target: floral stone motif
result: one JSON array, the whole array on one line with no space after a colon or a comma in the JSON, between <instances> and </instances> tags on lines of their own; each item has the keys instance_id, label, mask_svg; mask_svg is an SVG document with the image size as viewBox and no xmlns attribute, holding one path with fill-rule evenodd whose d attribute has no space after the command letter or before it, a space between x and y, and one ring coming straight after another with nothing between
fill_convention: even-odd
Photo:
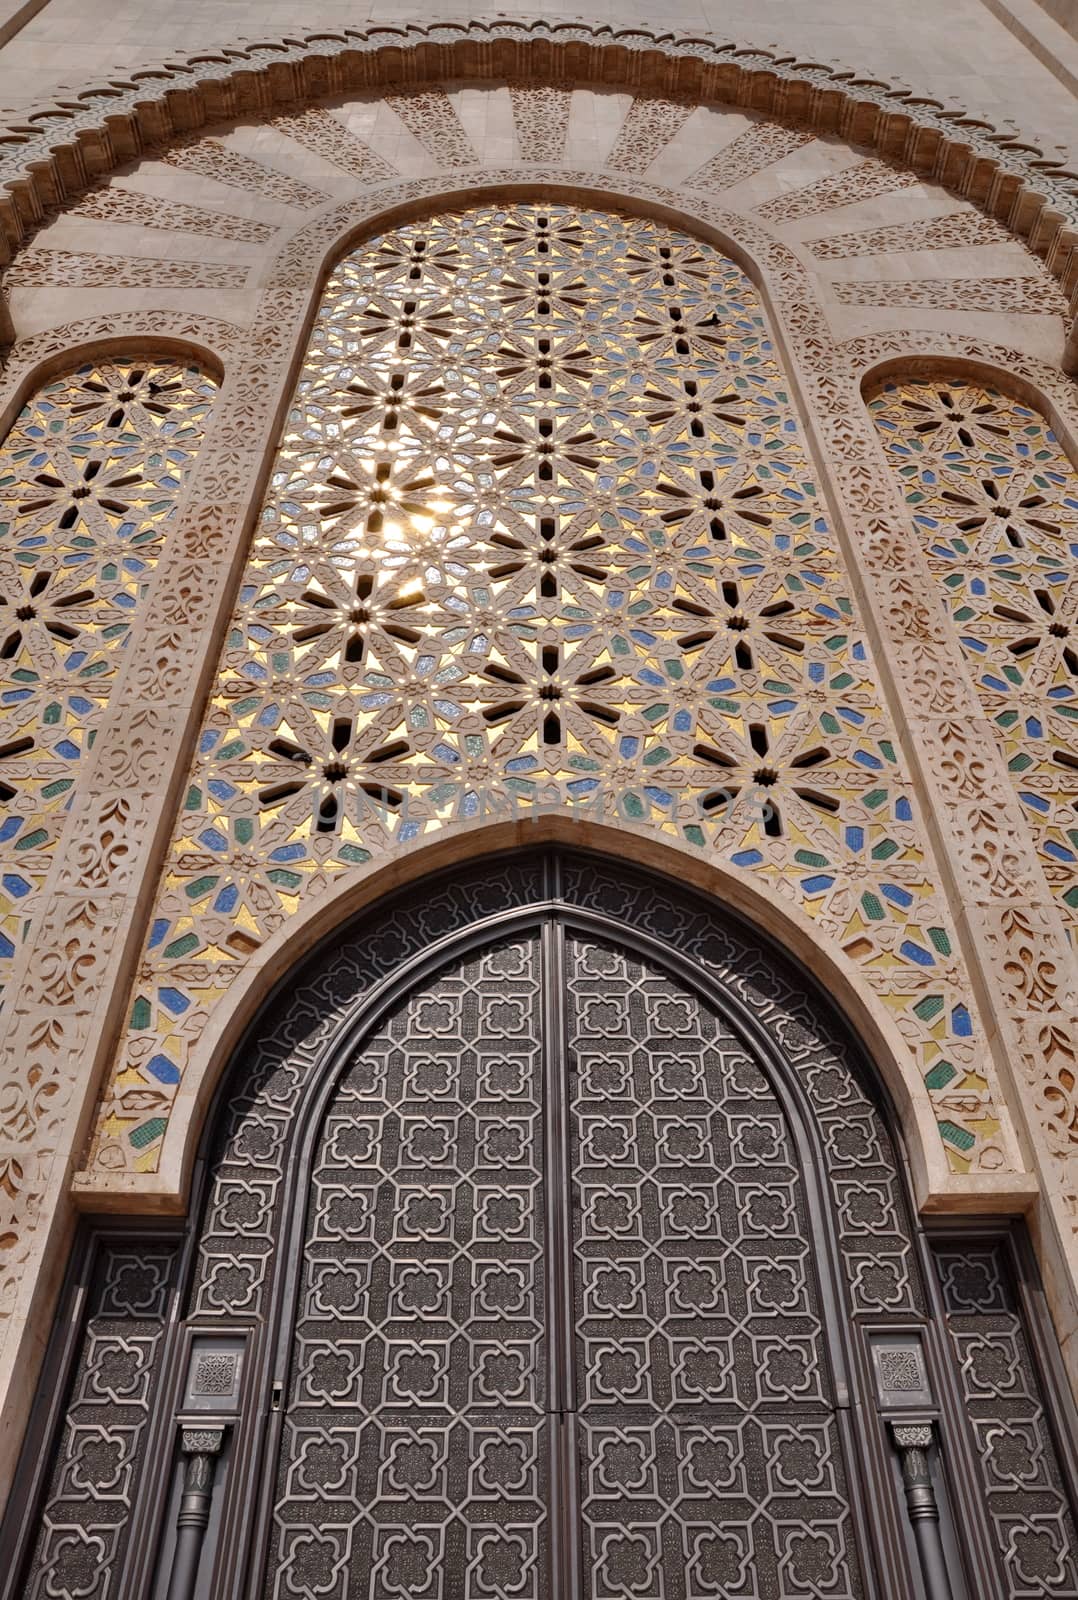
<instances>
[{"instance_id":1,"label":"floral stone motif","mask_svg":"<svg viewBox=\"0 0 1078 1600\"><path fill-rule=\"evenodd\" d=\"M189 1050L247 956L337 875L459 818L503 819L543 804L599 819L637 821L754 874L808 915L857 963L897 1017L931 1089L955 1168L999 1161L991 1109L943 900L928 872L907 778L759 299L740 269L709 246L648 220L533 203L469 209L413 223L360 246L330 274L280 446L159 893L98 1160L150 1169Z\"/></svg>"},{"instance_id":2,"label":"floral stone motif","mask_svg":"<svg viewBox=\"0 0 1078 1600\"><path fill-rule=\"evenodd\" d=\"M85 364L45 384L22 410L3 444L0 484L0 818L0 980L3 984L30 924L36 894L45 878L77 781L119 670L121 654L164 543L186 469L201 442L216 383L199 367L146 353Z\"/></svg>"}]
</instances>

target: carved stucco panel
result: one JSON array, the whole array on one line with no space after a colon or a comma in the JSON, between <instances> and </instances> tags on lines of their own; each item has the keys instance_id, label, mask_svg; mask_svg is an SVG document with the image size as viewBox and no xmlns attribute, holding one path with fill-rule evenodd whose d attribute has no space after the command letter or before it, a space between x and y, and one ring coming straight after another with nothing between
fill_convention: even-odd
<instances>
[{"instance_id":1,"label":"carved stucco panel","mask_svg":"<svg viewBox=\"0 0 1078 1600\"><path fill-rule=\"evenodd\" d=\"M383 185L364 202L332 208L298 236L271 278L249 335L227 334L243 361L232 369L228 402L223 400L191 494L197 497L176 534L177 573L186 575L174 593L160 593L161 612L117 698L128 721L102 740L96 754L103 790L88 825L97 835L88 872L103 871L91 861L126 858L128 871L145 872L161 844L173 787L161 770L161 749L184 749L193 731L199 699L197 666L211 649L263 457L251 442L264 440L281 406L289 361L310 301L315 266L335 242L385 208L437 193L437 183ZM695 208L701 219L740 238L759 260L766 289L795 354L800 378L847 528L873 528L860 565L894 672L894 706L909 692L934 716L959 719L971 703L964 680L916 580L893 601L887 595L895 572L909 565L902 513L889 491L870 430L850 414L856 362L836 345L799 262L762 228L704 205ZM34 1023L32 1076L7 1127L14 1144L34 1149L41 1115L56 1140L59 1120L49 1102L61 1091L83 1097L95 1078L86 1036L72 1024L109 1005L99 983L105 952L113 941L111 981L123 981L115 946L124 928L124 905L106 911L86 900L75 917L79 925L91 914L99 949L85 966L82 932L67 940L80 978L72 990L69 966L51 971L53 1019ZM1030 1017L1023 1071L1043 1106L1042 1138L1050 1156L1069 1170L1068 1148L1059 1131L1075 1123L1066 1080L1069 1044L1064 1031L1038 1022ZM1002 797L990 770L955 749L952 740L934 776L947 815L972 826L974 804L986 793ZM625 180L529 166L528 178L624 194ZM226 330L173 315L162 322L162 333L224 345ZM963 871L981 879L980 894L997 894L994 879L974 863L978 847L964 842L957 854ZM645 204L684 207L684 196L637 182L631 186ZM58 344L55 334L41 341L41 355L19 350L9 372L27 371ZM1063 1216L1076 1213L1072 1180L1052 1181ZM125 816L115 810L116 796L129 780L141 788ZM63 942L60 912L73 906L58 899L47 919L50 937ZM986 1086L980 1103L953 1109L975 1121L987 1113L991 1090ZM107 1138L102 1147L101 1184L107 1189L115 1163ZM105 337L117 327L115 319L97 318L86 337ZM520 181L520 168L484 174L492 185ZM990 980L995 958L987 938L978 951ZM970 987L958 962L951 978L959 993ZM1016 1164L1004 1131L1003 1169ZM1046 1086L1043 1066L1059 1062ZM329 888L326 880L310 885L315 894ZM851 537L849 554L857 564L857 541ZM188 645L179 674L176 657ZM221 974L222 995L232 977ZM23 1241L24 1260L34 1257Z\"/></svg>"}]
</instances>

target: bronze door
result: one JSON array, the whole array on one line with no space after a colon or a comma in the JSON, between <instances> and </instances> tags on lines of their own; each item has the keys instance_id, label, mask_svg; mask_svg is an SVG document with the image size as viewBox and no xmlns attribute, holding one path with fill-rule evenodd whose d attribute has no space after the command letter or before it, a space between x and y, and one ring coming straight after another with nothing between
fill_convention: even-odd
<instances>
[{"instance_id":1,"label":"bronze door","mask_svg":"<svg viewBox=\"0 0 1078 1600\"><path fill-rule=\"evenodd\" d=\"M785 1114L759 1065L721 1017L662 965L554 919L465 955L416 988L350 1058L324 1117L312 1172L266 1586L274 1600L315 1593L356 1600L653 1595L672 1600L727 1594L860 1596L864 1590L799 1159Z\"/></svg>"}]
</instances>

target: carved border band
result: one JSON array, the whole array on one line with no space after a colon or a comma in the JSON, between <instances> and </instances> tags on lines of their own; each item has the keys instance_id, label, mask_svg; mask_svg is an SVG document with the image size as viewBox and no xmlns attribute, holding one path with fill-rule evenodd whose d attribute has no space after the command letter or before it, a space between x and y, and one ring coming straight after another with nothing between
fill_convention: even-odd
<instances>
[{"instance_id":1,"label":"carved border band","mask_svg":"<svg viewBox=\"0 0 1078 1600\"><path fill-rule=\"evenodd\" d=\"M168 60L82 91L77 100L29 111L7 128L0 155L0 260L10 260L52 210L65 205L118 166L200 128L245 117L265 118L350 92L452 79L555 81L601 84L730 105L846 140L944 186L998 220L1045 260L1069 297L1074 321L1063 362L1069 371L1078 366L1078 180L1058 162L1012 132L911 90L815 63L800 63L766 49L577 23L462 22L324 32L292 39L214 50L184 61Z\"/></svg>"}]
</instances>

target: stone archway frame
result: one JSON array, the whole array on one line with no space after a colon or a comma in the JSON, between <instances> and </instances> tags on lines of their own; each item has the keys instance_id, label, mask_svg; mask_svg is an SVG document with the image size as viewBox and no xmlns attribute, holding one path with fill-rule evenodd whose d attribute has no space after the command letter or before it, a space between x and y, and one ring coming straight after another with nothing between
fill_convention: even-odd
<instances>
[{"instance_id":1,"label":"stone archway frame","mask_svg":"<svg viewBox=\"0 0 1078 1600\"><path fill-rule=\"evenodd\" d=\"M915 1206L924 1211L947 1211L956 1197L961 1207L964 1185L948 1167L929 1094L909 1070L909 1050L895 1019L865 983L857 967L801 911L769 895L747 872L727 863L715 863L688 846L626 821L600 824L563 813L543 812L511 823L451 823L428 841L402 846L337 881L332 891L303 905L262 948L229 991L228 1003L216 1008L187 1067L173 1106L157 1172L119 1175L115 1186L106 1186L107 1173L82 1173L72 1184L80 1208L184 1214L207 1116L219 1085L254 1018L283 980L300 969L311 950L361 913L396 891L445 871L532 846L555 845L602 854L609 862L621 859L695 889L740 918L808 972L837 1007L875 1067L895 1111L908 1156ZM1007 1173L980 1179L985 1206L1000 1211L1025 1210L1033 1191L1021 1174Z\"/></svg>"},{"instance_id":2,"label":"stone archway frame","mask_svg":"<svg viewBox=\"0 0 1078 1600\"><path fill-rule=\"evenodd\" d=\"M951 899L964 905L959 917L982 953L972 971L984 1014L992 1017L1003 1052L1014 1067L1015 1094L1035 1108L1043 1134L1045 1199L1056 1212L1064 1248L1073 1264L1078 1214L1078 960L1036 854L1011 778L979 699L934 577L928 569L920 538L911 534L905 552L909 570L928 588L947 639L955 693L944 694L935 730L919 729L929 757L928 781L934 792L927 814L938 856L948 877ZM886 377L969 379L1009 393L1047 418L1065 454L1078 471L1078 398L1073 385L1058 370L1008 346L915 329L907 334L881 334L848 341L841 347L849 362L851 381L862 397ZM1040 1256L1073 1383L1078 1372L1078 1329L1058 1318L1060 1280L1048 1252ZM915 676L927 704L931 704L932 652L926 651L927 668ZM966 764L978 758L977 801L970 799ZM950 770L947 784L932 779L947 766ZM970 739L960 725L978 730ZM877 438L878 458L887 465Z\"/></svg>"},{"instance_id":3,"label":"stone archway frame","mask_svg":"<svg viewBox=\"0 0 1078 1600\"><path fill-rule=\"evenodd\" d=\"M820 381L830 364L824 353L834 345L818 310L806 345L804 331L791 323L804 322L813 299L804 270L793 255L761 226L707 205L687 214L677 194L648 185L597 181L595 175L552 169L524 180L516 169L486 173L487 183L464 190L453 188L451 179L380 185L368 200L337 205L313 218L282 245L247 343L258 347L259 330L272 327L278 347L301 343L301 328L314 316L321 284L332 263L359 238L389 226L400 216L503 196L507 190L565 197L599 205L616 205L653 215L708 238L740 263L762 290L779 346L785 345L786 371L795 391L800 391L801 409L811 439L819 410L806 393L806 380ZM196 657L177 636L178 661L170 661L170 679L208 680L216 664ZM1009 1112L1002 1105L1004 1156L999 1172L1018 1172L1024 1164L1008 1130ZM99 1202L114 1205L122 1185L118 1174L100 1167L97 1182ZM193 739L197 725L188 720L167 737L167 746L179 748ZM817 437L816 464L822 481L828 482L830 464L826 444ZM276 416L287 403L290 386L266 398ZM228 502L237 503L237 485L220 486ZM842 520L843 496L832 483L832 497ZM855 550L846 550L852 575L859 566ZM979 1174L965 1202L972 1205L983 1175ZM882 665L890 646L873 642ZM841 384L843 421L849 416L844 396L851 391ZM892 713L901 700L901 690L894 691ZM253 502L245 507L249 521L257 509ZM297 364L301 350L292 351L291 368ZM218 632L223 631L226 617L218 614ZM111 1185L114 1198L103 1198ZM194 475L202 476L201 460Z\"/></svg>"},{"instance_id":4,"label":"stone archway frame","mask_svg":"<svg viewBox=\"0 0 1078 1600\"><path fill-rule=\"evenodd\" d=\"M246 330L231 322L170 310L138 310L127 313L105 314L62 324L25 338L5 352L0 363L0 438L7 430L27 397L54 376L88 359L150 347L205 363L217 382L221 383L243 345Z\"/></svg>"},{"instance_id":5,"label":"stone archway frame","mask_svg":"<svg viewBox=\"0 0 1078 1600\"><path fill-rule=\"evenodd\" d=\"M883 333L858 337L842 342L841 349L848 358L862 395L883 378L904 375L914 379L938 375L977 380L1011 394L1047 417L1072 465L1078 473L1078 386L1056 369L1015 348L947 333L912 329L903 333Z\"/></svg>"},{"instance_id":6,"label":"stone archway frame","mask_svg":"<svg viewBox=\"0 0 1078 1600\"><path fill-rule=\"evenodd\" d=\"M150 350L185 360L195 360L205 367L220 386L244 332L234 323L171 312L144 312L104 315L59 326L19 342L9 350L0 367L0 439L4 438L28 398L53 378L88 361Z\"/></svg>"},{"instance_id":7,"label":"stone archway frame","mask_svg":"<svg viewBox=\"0 0 1078 1600\"><path fill-rule=\"evenodd\" d=\"M227 377L174 527L161 571L133 639L124 692L98 737L85 793L78 800L62 862L38 929L20 961L23 980L5 1016L12 1081L0 1152L10 1174L3 1220L14 1237L7 1338L0 1359L0 1412L16 1442L26 1399L25 1377L48 1328L55 1284L71 1234L71 1186L124 1007L186 766L197 732L272 453L325 275L344 249L406 214L522 194L553 194L654 215L711 241L745 265L762 294L855 584L893 715L902 700L902 662L911 605L920 613L935 605L934 590L895 589L911 543L906 519L867 415L860 412L850 359L836 343L803 266L764 226L702 202L687 211L684 196L639 181L603 179L594 173L535 168L491 171L462 190L464 176L376 185L359 201L326 207L283 241L250 326L222 351ZM925 1193L924 1206L952 1210L1027 1210L1043 1198L1042 1259L1061 1330L1074 1326L1073 1240L1047 1192L1056 1197L1041 1122L1025 1112L1002 1044L994 1060L1022 1126L1016 1139L1003 1106L1005 1162L995 1177L949 1178L945 1193ZM88 1209L123 1206L124 1179L102 1172L92 1187L80 1180L77 1203ZM955 679L946 634L938 627L930 637L935 671L947 685ZM180 319L198 345L215 347L211 324L168 314L161 328L174 334ZM104 841L100 818L119 800L129 809L120 836ZM958 926L1002 992L992 953L971 927ZM916 787L929 795L917 742L906 749ZM0 1481L13 1463L9 1449L0 1460ZM159 758L162 750L176 753L175 771ZM152 314L142 315L137 332L151 332ZM183 589L168 580L183 573Z\"/></svg>"},{"instance_id":8,"label":"stone archway frame","mask_svg":"<svg viewBox=\"0 0 1078 1600\"><path fill-rule=\"evenodd\" d=\"M523 175L516 169L486 170L483 181L462 189L456 176L372 185L370 198L336 204L314 215L281 244L247 342L255 345L264 327L281 346L295 339L289 374L298 369L307 330L316 314L323 282L336 261L363 240L405 219L452 207L523 195L625 209L654 217L706 240L736 261L760 290L810 444L816 434L815 465L820 482L828 487L853 584L857 587L857 553L840 525L848 519L840 490L832 483L826 446L820 438L806 380L822 377L816 369L835 345L821 311L816 309L812 335L805 340L798 326L817 304L806 271L791 251L777 243L766 226L707 204L689 211L678 193L638 181L601 179L594 173L551 168ZM987 1189L983 1170L967 1178L949 1177L944 1204L984 1205L983 1195L1005 1191L1004 1174L1014 1181L1027 1164L1014 1130L1009 1097L989 1090L984 1115L1000 1118L999 1155ZM95 1158L78 1179L81 1204L119 1208L127 1183L138 1193L140 1183ZM177 635L175 645L181 659L170 662L170 679L202 680L207 694L217 662L198 658ZM168 748L191 748L199 723L187 721L164 739ZM291 375L282 391L266 397L278 418L290 401ZM868 614L863 617L881 670L890 644L880 645ZM1008 1204L1020 1209L1029 1204L1029 1184L1022 1178ZM901 689L893 691L891 710L896 729L901 729ZM259 508L253 500L246 507L249 526ZM237 499L234 485L219 490L231 502ZM228 615L218 612L218 632L223 634ZM910 1072L915 1071L912 1046L906 1047ZM986 1060L982 1065L990 1081L995 1076ZM269 468L269 458L260 466L263 479ZM842 382L841 394L857 395ZM202 461L195 466L196 481L202 474ZM936 1204L926 1190L925 1205Z\"/></svg>"},{"instance_id":9,"label":"stone archway frame","mask_svg":"<svg viewBox=\"0 0 1078 1600\"><path fill-rule=\"evenodd\" d=\"M1068 296L1073 321L1063 357L1065 371L1078 371L1078 176L1009 127L1002 128L904 86L751 45L581 23L462 21L333 30L219 49L153 64L20 115L0 135L0 265L25 243L52 210L62 208L115 168L206 126L308 106L346 93L433 83L443 79L565 81L717 103L837 137L939 183L997 220L1044 259ZM0 338L12 339L10 321L4 307Z\"/></svg>"}]
</instances>

